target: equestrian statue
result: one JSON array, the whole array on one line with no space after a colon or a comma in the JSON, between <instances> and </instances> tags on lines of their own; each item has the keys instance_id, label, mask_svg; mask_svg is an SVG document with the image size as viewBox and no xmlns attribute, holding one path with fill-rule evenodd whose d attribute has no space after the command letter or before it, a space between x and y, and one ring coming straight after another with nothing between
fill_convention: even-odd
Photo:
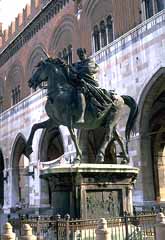
<instances>
[{"instance_id":1,"label":"equestrian statue","mask_svg":"<svg viewBox=\"0 0 165 240\"><path fill-rule=\"evenodd\" d=\"M51 126L57 127L61 125L67 126L76 149L76 161L81 161L82 154L75 131L75 129L84 129L88 130L95 129L102 127L106 128L106 131L103 142L98 150L96 158L96 162L100 163L104 162L105 150L112 138L116 140L120 145L124 162L129 162L128 149L128 142L130 138L130 134L138 113L138 107L134 99L130 96L124 95L120 96L113 91L109 91L100 88L95 76L98 71L98 66L93 59L87 57L85 49L80 48L76 50L79 57L79 61L73 64L69 65L65 63L59 58L48 58L39 62L34 73L28 83L29 87L35 89L38 87L42 87L43 83L47 82L47 101L45 107L46 112L49 118L48 120L33 125L27 143L25 150L25 155L29 157L32 152L32 142L36 130L42 128L48 128ZM117 125L121 117L122 110L125 104L131 109L126 124L125 133L126 145L123 141L116 128Z\"/></svg>"}]
</instances>

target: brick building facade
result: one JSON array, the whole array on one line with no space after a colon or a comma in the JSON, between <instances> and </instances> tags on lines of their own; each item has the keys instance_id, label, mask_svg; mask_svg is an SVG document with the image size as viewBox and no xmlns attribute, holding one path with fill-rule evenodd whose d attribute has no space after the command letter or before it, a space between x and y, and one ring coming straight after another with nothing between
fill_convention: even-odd
<instances>
[{"instance_id":1,"label":"brick building facade","mask_svg":"<svg viewBox=\"0 0 165 240\"><path fill-rule=\"evenodd\" d=\"M164 175L165 170L164 163L165 146L164 133L165 126L164 122L165 64L165 14L164 10L165 6L164 0L105 0L101 1L97 0L54 0L50 1L31 0L31 5L27 5L8 29L0 33L0 129L0 202L2 206L2 211L6 213L15 212L19 209L34 208L48 208L50 204L48 184L39 178L41 165L46 166L53 164L53 160L61 156L61 161L69 161L75 151L66 127L60 127L57 132L38 131L33 142L34 151L29 162L22 153L32 125L47 118L44 107L46 97L44 91L30 92L27 82L32 73L35 66L42 59L46 58L46 53L54 57L59 56L69 63L77 61L76 50L80 46L86 48L88 55L92 55L101 68L98 75L101 86L107 89L114 89L120 94L127 94L133 96L137 101L140 107L139 117L137 123L136 136L132 137L130 147L131 164L141 169L134 192L134 204L165 202ZM120 125L120 132L124 134L124 126L125 114Z\"/></svg>"}]
</instances>

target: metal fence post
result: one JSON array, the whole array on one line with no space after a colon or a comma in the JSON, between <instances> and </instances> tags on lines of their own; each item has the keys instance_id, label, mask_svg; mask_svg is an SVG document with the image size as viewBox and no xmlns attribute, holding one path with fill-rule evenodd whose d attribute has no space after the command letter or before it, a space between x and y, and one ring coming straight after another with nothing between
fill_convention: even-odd
<instances>
[{"instance_id":1,"label":"metal fence post","mask_svg":"<svg viewBox=\"0 0 165 240\"><path fill-rule=\"evenodd\" d=\"M69 228L70 226L69 225L70 215L68 214L65 215L66 223L66 240L69 240L70 234L69 233L70 229Z\"/></svg>"},{"instance_id":2,"label":"metal fence post","mask_svg":"<svg viewBox=\"0 0 165 240\"><path fill-rule=\"evenodd\" d=\"M37 219L37 230L36 228L37 234L37 239L40 240L41 236L39 235L41 235L40 228L40 216L38 216Z\"/></svg>"},{"instance_id":3,"label":"metal fence post","mask_svg":"<svg viewBox=\"0 0 165 240\"><path fill-rule=\"evenodd\" d=\"M57 240L60 240L59 225L59 221L61 217L60 213L59 215L58 213L56 216L56 228L57 236Z\"/></svg>"},{"instance_id":4,"label":"metal fence post","mask_svg":"<svg viewBox=\"0 0 165 240\"><path fill-rule=\"evenodd\" d=\"M126 211L124 213L124 218L125 228L126 238L127 240L129 236L128 227L128 215Z\"/></svg>"}]
</instances>

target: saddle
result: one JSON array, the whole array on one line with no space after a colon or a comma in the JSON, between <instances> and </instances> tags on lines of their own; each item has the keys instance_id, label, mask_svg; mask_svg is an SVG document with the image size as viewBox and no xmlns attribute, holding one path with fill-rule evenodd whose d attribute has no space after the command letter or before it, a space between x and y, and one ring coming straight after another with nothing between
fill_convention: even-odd
<instances>
[{"instance_id":1,"label":"saddle","mask_svg":"<svg viewBox=\"0 0 165 240\"><path fill-rule=\"evenodd\" d=\"M71 65L66 65L61 59L58 58L52 59L53 62L60 65L67 79L69 84L73 86L76 91L80 91L84 94L86 102L87 107L91 106L89 107L96 110L94 111L98 113L96 114L99 115L107 109L107 106L109 109L110 105L114 108L115 92L111 90L110 91L100 88L96 80L92 78L93 77L88 74L83 74L83 76L74 70Z\"/></svg>"}]
</instances>

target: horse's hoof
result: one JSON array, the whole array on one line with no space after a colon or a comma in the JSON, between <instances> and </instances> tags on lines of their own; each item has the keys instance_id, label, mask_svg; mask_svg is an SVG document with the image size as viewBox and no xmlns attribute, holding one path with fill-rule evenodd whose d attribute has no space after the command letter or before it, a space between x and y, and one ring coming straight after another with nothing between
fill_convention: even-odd
<instances>
[{"instance_id":1,"label":"horse's hoof","mask_svg":"<svg viewBox=\"0 0 165 240\"><path fill-rule=\"evenodd\" d=\"M30 158L30 156L33 151L32 146L26 146L24 151L24 155L28 158Z\"/></svg>"},{"instance_id":2,"label":"horse's hoof","mask_svg":"<svg viewBox=\"0 0 165 240\"><path fill-rule=\"evenodd\" d=\"M81 160L81 158L80 157L76 157L75 159L74 157L74 164L80 164Z\"/></svg>"},{"instance_id":3,"label":"horse's hoof","mask_svg":"<svg viewBox=\"0 0 165 240\"><path fill-rule=\"evenodd\" d=\"M127 159L123 159L121 162L121 164L128 164L129 162L129 158L125 158Z\"/></svg>"},{"instance_id":4,"label":"horse's hoof","mask_svg":"<svg viewBox=\"0 0 165 240\"><path fill-rule=\"evenodd\" d=\"M98 154L96 158L96 162L99 163L103 163L104 161L104 155L101 153L102 154Z\"/></svg>"},{"instance_id":5,"label":"horse's hoof","mask_svg":"<svg viewBox=\"0 0 165 240\"><path fill-rule=\"evenodd\" d=\"M121 162L121 164L127 164L127 160L123 159Z\"/></svg>"}]
</instances>

